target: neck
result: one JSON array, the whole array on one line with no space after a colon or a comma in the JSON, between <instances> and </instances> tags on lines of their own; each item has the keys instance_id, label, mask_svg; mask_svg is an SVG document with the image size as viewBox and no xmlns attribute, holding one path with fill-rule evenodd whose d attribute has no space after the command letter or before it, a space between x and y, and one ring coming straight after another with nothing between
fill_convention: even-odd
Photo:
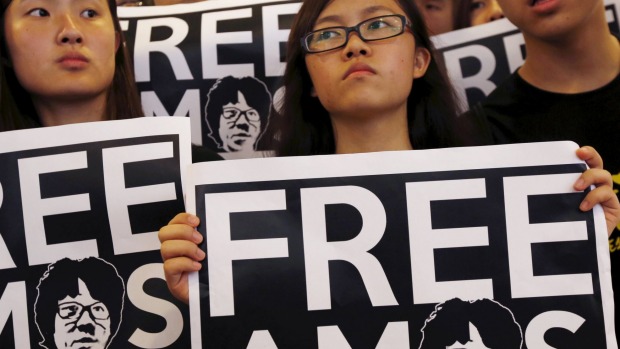
<instances>
[{"instance_id":1,"label":"neck","mask_svg":"<svg viewBox=\"0 0 620 349\"><path fill-rule=\"evenodd\" d=\"M413 149L409 136L406 109L406 105L400 110L390 113L383 113L371 115L354 115L350 116L340 115L333 115L331 116L336 142L336 154L359 153L398 150L409 150Z\"/></svg>"},{"instance_id":2,"label":"neck","mask_svg":"<svg viewBox=\"0 0 620 349\"><path fill-rule=\"evenodd\" d=\"M540 89L551 92L572 94L591 91L606 85L620 73L620 45L617 39L610 34L603 10L600 16L592 19L593 23L589 23L572 33L565 35L566 39L548 40L543 40L524 34L527 50L527 57L525 63L519 70L519 74L524 80Z\"/></svg>"},{"instance_id":3,"label":"neck","mask_svg":"<svg viewBox=\"0 0 620 349\"><path fill-rule=\"evenodd\" d=\"M33 96L33 102L36 111L43 126L54 126L85 122L100 121L105 119L107 94L103 94L94 98L85 100L81 99L71 100L43 99Z\"/></svg>"}]
</instances>

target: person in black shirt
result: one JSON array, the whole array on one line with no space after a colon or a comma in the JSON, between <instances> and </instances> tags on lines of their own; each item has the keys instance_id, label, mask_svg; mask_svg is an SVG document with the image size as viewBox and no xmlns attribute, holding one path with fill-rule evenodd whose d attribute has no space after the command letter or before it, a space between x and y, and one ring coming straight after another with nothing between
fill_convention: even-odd
<instances>
[{"instance_id":1,"label":"person in black shirt","mask_svg":"<svg viewBox=\"0 0 620 349\"><path fill-rule=\"evenodd\" d=\"M462 119L480 127L478 136L468 138L468 145L567 140L594 147L600 154L604 162L604 167L612 174L614 190L617 194L620 186L620 43L617 35L610 33L603 0L545 0L532 1L498 0L504 13L524 34L527 57L522 67L505 81L481 104L477 104ZM611 257L613 287L616 291L615 304L620 304L620 233L617 226L609 238Z\"/></svg>"}]
</instances>

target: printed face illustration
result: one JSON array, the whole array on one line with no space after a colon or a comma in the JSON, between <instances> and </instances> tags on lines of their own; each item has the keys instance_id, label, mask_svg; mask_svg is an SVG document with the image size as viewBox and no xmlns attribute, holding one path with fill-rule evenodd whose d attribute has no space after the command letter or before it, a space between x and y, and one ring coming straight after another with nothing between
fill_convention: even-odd
<instances>
[{"instance_id":1,"label":"printed face illustration","mask_svg":"<svg viewBox=\"0 0 620 349\"><path fill-rule=\"evenodd\" d=\"M240 92L238 92L238 103L228 103L222 107L222 113L220 117L219 135L223 143L224 149L229 152L231 151L254 150L254 145L260 133L261 127L261 120L258 111L253 107L248 105L245 96Z\"/></svg>"},{"instance_id":2,"label":"printed face illustration","mask_svg":"<svg viewBox=\"0 0 620 349\"><path fill-rule=\"evenodd\" d=\"M58 302L58 311L55 318L55 326L54 341L58 349L105 349L111 334L110 329L110 314L106 305L96 299L93 299L87 286L81 279L78 279L78 285L79 293L75 298L68 296Z\"/></svg>"},{"instance_id":3,"label":"printed face illustration","mask_svg":"<svg viewBox=\"0 0 620 349\"><path fill-rule=\"evenodd\" d=\"M457 341L452 345L445 348L447 349L491 349L484 345L480 335L477 328L470 322L469 323L470 341L463 344Z\"/></svg>"}]
</instances>

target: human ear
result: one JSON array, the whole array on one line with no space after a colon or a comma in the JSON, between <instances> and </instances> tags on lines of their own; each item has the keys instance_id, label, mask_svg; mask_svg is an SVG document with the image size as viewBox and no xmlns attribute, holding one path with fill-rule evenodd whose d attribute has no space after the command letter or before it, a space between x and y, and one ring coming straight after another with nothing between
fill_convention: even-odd
<instances>
[{"instance_id":1,"label":"human ear","mask_svg":"<svg viewBox=\"0 0 620 349\"><path fill-rule=\"evenodd\" d=\"M419 47L415 49L414 58L414 64L413 77L414 79L419 78L423 76L427 70L432 58L429 50L423 47Z\"/></svg>"}]
</instances>

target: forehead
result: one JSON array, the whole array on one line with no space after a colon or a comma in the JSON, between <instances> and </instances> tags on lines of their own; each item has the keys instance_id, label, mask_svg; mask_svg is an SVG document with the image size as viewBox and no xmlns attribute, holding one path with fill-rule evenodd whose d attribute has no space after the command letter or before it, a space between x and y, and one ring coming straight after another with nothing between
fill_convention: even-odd
<instances>
[{"instance_id":1,"label":"forehead","mask_svg":"<svg viewBox=\"0 0 620 349\"><path fill-rule=\"evenodd\" d=\"M319 15L314 25L318 25L324 23L336 23L349 25L353 25L360 21L370 17L388 14L404 14L404 11L401 9L396 0L331 0L325 7Z\"/></svg>"}]
</instances>

